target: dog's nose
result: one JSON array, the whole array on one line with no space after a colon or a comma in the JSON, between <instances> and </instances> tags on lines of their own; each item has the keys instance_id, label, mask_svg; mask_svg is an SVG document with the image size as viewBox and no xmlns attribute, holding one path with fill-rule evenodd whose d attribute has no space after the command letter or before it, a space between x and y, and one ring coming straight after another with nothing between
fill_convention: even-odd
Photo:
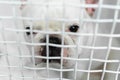
<instances>
[{"instance_id":1,"label":"dog's nose","mask_svg":"<svg viewBox=\"0 0 120 80\"><path fill-rule=\"evenodd\" d=\"M49 43L57 44L61 44L61 40L59 38L55 37L50 37L49 39Z\"/></svg>"},{"instance_id":2,"label":"dog's nose","mask_svg":"<svg viewBox=\"0 0 120 80\"><path fill-rule=\"evenodd\" d=\"M60 47L50 46L49 47L49 51L48 51L47 50L46 46L43 46L43 49L41 53L42 56L47 56L47 52L48 52L49 52L48 55L50 57L60 57L61 55L61 48ZM61 42L61 39L60 39L56 37L49 37L49 41L48 39L49 43L55 44L59 44L60 46ZM49 59L49 62L55 62L60 63L60 59ZM43 62L46 62L46 59L42 59ZM46 40L45 38L43 42L46 42Z\"/></svg>"}]
</instances>

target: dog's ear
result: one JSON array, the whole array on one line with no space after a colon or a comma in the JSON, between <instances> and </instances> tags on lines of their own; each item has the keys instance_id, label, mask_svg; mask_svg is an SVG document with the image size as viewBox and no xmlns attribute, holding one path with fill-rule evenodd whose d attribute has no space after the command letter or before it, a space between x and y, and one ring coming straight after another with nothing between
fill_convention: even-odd
<instances>
[{"instance_id":1,"label":"dog's ear","mask_svg":"<svg viewBox=\"0 0 120 80\"><path fill-rule=\"evenodd\" d=\"M95 9L94 8L86 8L86 10L91 17L94 13L95 11ZM98 0L86 0L86 4L97 4L98 2Z\"/></svg>"},{"instance_id":2,"label":"dog's ear","mask_svg":"<svg viewBox=\"0 0 120 80\"><path fill-rule=\"evenodd\" d=\"M21 4L20 7L21 11L25 6L25 4ZM26 2L28 0L19 0L22 2Z\"/></svg>"}]
</instances>

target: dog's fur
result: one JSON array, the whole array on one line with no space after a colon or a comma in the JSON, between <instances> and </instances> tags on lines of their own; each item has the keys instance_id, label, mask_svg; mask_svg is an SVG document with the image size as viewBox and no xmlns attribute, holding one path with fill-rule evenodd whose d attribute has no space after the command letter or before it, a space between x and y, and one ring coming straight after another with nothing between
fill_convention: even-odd
<instances>
[{"instance_id":1,"label":"dog's fur","mask_svg":"<svg viewBox=\"0 0 120 80\"><path fill-rule=\"evenodd\" d=\"M35 0L37 1L36 2L40 2L41 4L50 3L58 3L58 6L54 7L51 5L47 5L49 6L47 9L45 5L40 6L38 5L35 6L27 5L22 8L22 16L26 17L39 18L42 20L32 21L24 21L24 25L26 26L30 26L32 25L33 30L47 31L46 30L46 24L45 20L48 20L47 25L48 23L48 32L51 31L58 32L62 31L62 22L58 21L53 21L55 19L59 19L64 18L68 20L68 22L65 23L65 32L70 32L69 29L70 25L76 24L80 26L79 30L75 33L83 34L85 33L89 34L93 34L95 32L94 30L95 26L93 23L89 22L90 23L85 22L82 24L80 24L81 21L79 20L87 19L91 19L87 12L85 8L82 8L72 7L68 4L75 4L77 5L84 4L87 2L78 0L72 1L74 0L69 0L69 2L66 0L55 0L47 1L47 2L44 0ZM75 48L71 47L66 49L67 48L62 49L66 51L63 52L63 57L73 58L76 59L89 58L91 54L91 50L89 49L82 48L79 46L92 46L94 37L92 36L94 35L85 37L83 36L74 36L66 34L64 36L64 44L67 45L74 45L78 46ZM64 59L65 62L63 62L63 67L73 69L75 68L76 62L75 60L66 60ZM87 70L89 65L89 61L78 61L78 66L77 64L78 69L83 70ZM42 43L42 40L45 38L46 34L36 33L33 40L36 43ZM100 59L104 59L105 58L105 54L106 50L99 51L95 50L95 52L93 52L98 54L94 54L94 58ZM96 42L94 46L102 46L107 45L107 40L105 39L97 38ZM41 55L42 51L41 52L42 46L36 46L35 49L35 54L37 55ZM84 72L79 72L78 70L76 78L77 76L77 79L76 80L82 79ZM92 69L95 69L101 65L103 64L99 62L96 63L92 64ZM73 71L66 73L68 74L68 78L73 79L74 73L74 71ZM51 34L50 37L53 36L58 36L61 40L62 36L61 34ZM59 4L63 4L64 2L65 8L66 9L63 9L63 5L59 6ZM75 21L69 21L69 20L73 20L71 19L78 19ZM34 2L35 2L36 1L31 0L29 0L27 1ZM38 62L42 62L42 59L39 59ZM102 43L105 42L104 44ZM64 12L64 16L63 14ZM53 20L51 20L52 18ZM99 54L101 55L98 55Z\"/></svg>"}]
</instances>

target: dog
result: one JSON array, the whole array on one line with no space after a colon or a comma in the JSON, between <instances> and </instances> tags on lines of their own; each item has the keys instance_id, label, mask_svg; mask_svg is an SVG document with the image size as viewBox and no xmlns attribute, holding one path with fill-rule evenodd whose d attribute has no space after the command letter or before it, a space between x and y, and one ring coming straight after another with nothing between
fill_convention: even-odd
<instances>
[{"instance_id":1,"label":"dog","mask_svg":"<svg viewBox=\"0 0 120 80\"><path fill-rule=\"evenodd\" d=\"M46 31L46 26L48 26L47 30L48 32L48 36L47 33L45 34L37 32L33 32L33 42L38 43L48 43L51 45L43 45L35 46L35 54L37 55L47 57L45 56L54 57L63 57L62 63L61 60L62 59L48 59L50 60L42 59L36 59L36 63L40 63L45 62L46 64L47 60L49 63L57 63L62 64L65 69L74 69L74 70L66 73L67 74L67 78L71 79L80 80L80 79L85 80L82 76L88 77L89 76L86 72L80 70L89 70L103 69L104 67L104 60L103 62L95 61L92 59L97 59L106 60L106 58L108 50L104 48L105 49L96 49L92 50L92 48L87 49L83 46L94 47L107 47L109 43L109 38L98 36L93 34L98 34L96 32L96 24L91 22L85 22L81 23L81 20L86 19L91 19L91 16L89 15L93 15L94 9L92 8L79 8L72 6L72 7L69 5L73 4L77 5L89 3L96 4L100 0L87 0L79 1L81 0L72 1L74 0L69 0L69 2L65 0L55 0L49 1L39 0L41 1L36 0L36 2L40 2L41 4L41 6L38 5L34 6L27 5L22 7L23 15L25 17L39 18L40 20L29 22L31 21L24 21L24 25L27 27L25 28L31 30L31 28L34 30ZM110 32L112 28L107 28L112 24L102 24L104 25L99 25L99 27L97 31L99 33L105 33L110 34ZM54 34L49 34L49 32L61 32L77 34L82 34L86 33L88 34L92 34L91 36L85 36L87 37L80 35L81 36L66 34L58 34L52 33ZM60 45L65 45L65 46L70 45L74 45L77 47L67 47L63 48L54 46L51 44ZM79 59L87 58L91 61L78 61L66 59L66 58ZM68 20L68 22L65 22L64 27L65 25L65 28L61 28L62 26L62 22L59 22L59 18L60 20L62 18ZM114 54L118 54L120 52L112 50L108 53L110 53L110 56L113 55L118 59ZM114 45L119 46L119 42L115 39L112 45ZM53 3L56 7L54 7L51 5L49 5ZM69 21L72 19L76 19L76 21ZM28 0L29 3L29 1L34 3L34 1L32 0ZM98 80L102 79L98 76L97 80ZM43 4L47 4L48 2L48 6L42 5ZM79 69L80 71L75 71L75 69ZM30 33L26 33L28 34L29 37L30 35ZM53 21L57 19L58 19L58 21ZM62 38L64 38L63 41L62 43ZM107 57L109 58L107 59L111 58L113 57ZM107 2L111 2L113 1L109 1ZM105 16L104 14L101 15ZM93 80L94 78L90 79ZM65 6L64 7L64 8L61 7ZM46 19L47 21L47 22L45 21ZM59 5L62 4L64 5ZM48 37L45 36L47 35ZM48 41L46 40L49 39ZM49 51L46 50L48 49ZM57 4L58 2L58 6ZM90 66L91 64L91 68Z\"/></svg>"},{"instance_id":2,"label":"dog","mask_svg":"<svg viewBox=\"0 0 120 80\"><path fill-rule=\"evenodd\" d=\"M25 17L31 17L39 20L34 20L30 21L28 20L24 20L23 23L26 29L29 30L34 30L31 32L27 32L26 34L29 41L32 34L33 42L34 43L42 44L46 43L50 45L39 45L34 47L35 51L35 55L45 57L50 56L48 57L52 57L52 59L38 58L36 58L36 64L39 63L44 63L49 62L50 64L53 63L60 63L58 64L62 65L63 69L72 69L72 71L67 71L66 74L66 78L71 79L79 80L82 79L82 76L87 76L86 72L80 70L88 70L89 64L91 62L89 62L92 51L92 48L87 49L83 46L93 46L95 47L107 45L108 43L107 39L97 38L96 43L93 45L94 42L95 24L91 22L82 22L83 19L91 19L91 17L87 11L88 10L89 11L90 9L83 8L71 6L74 5L74 4L79 6L81 4L86 4L86 1L78 0L72 1L74 0L69 0L69 2L66 0L50 0L52 1L38 0L34 1L32 0L28 0L28 2L32 3L36 2L41 3L41 7L40 5L30 6L32 5L25 5L21 7L22 11L22 16ZM93 58L98 59L103 59L105 58L105 54L107 50L94 50L94 54ZM94 61L92 62L90 70L96 69L104 63L100 62ZM63 24L64 23L59 20L64 19L68 21L64 24L64 28L62 28ZM67 46L72 45L76 47L65 47L61 48L61 45ZM66 34L56 34L58 32L65 32ZM91 34L91 36L83 36L82 34ZM85 60L87 61L81 60L80 62L80 59L85 59L83 58L88 58L89 60ZM74 69L79 69L80 71L73 72L76 70ZM61 59L56 59L55 57L59 57ZM42 32L49 32L47 33L40 33ZM75 19L75 21L73 21L70 20ZM81 35L78 36L77 34L81 34ZM55 47L58 45L60 47ZM78 61L74 59L79 59ZM70 33L72 34L68 34L66 33ZM45 5L46 3L47 5L47 6ZM49 33L52 32L52 34ZM57 20L59 21L55 21L56 20ZM47 29L46 27L47 25Z\"/></svg>"}]
</instances>

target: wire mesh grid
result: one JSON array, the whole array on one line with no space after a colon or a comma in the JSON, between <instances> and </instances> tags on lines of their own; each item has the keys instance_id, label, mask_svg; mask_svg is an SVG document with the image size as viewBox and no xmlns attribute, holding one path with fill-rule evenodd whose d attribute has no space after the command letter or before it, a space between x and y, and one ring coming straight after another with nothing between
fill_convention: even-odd
<instances>
[{"instance_id":1,"label":"wire mesh grid","mask_svg":"<svg viewBox=\"0 0 120 80\"><path fill-rule=\"evenodd\" d=\"M120 52L119 54L120 48L120 25L120 0L63 0L0 0L0 80L58 80L120 80L119 72L120 74ZM88 9L91 10L92 8L93 16L89 15ZM92 4L87 4L86 1L91 2ZM95 1L94 5L92 1Z\"/></svg>"}]
</instances>

